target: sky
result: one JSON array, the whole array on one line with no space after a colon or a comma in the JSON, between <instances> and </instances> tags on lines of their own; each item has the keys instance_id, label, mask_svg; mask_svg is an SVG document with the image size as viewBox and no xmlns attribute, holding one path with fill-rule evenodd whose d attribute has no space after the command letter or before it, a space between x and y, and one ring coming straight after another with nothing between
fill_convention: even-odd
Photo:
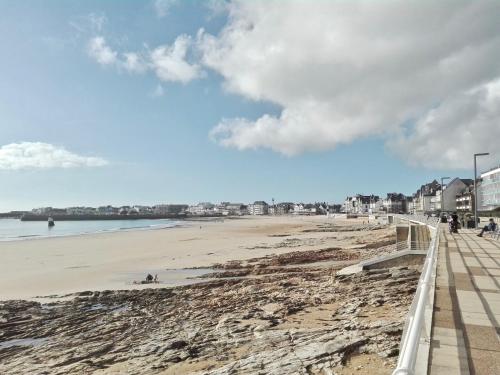
<instances>
[{"instance_id":1,"label":"sky","mask_svg":"<svg viewBox=\"0 0 500 375\"><path fill-rule=\"evenodd\" d=\"M138 1L7 0L0 2L0 42L3 48L0 70L0 211L23 210L44 206L63 207L79 205L185 203L230 201L247 203L256 200L341 202L347 195L396 192L412 194L424 183L443 176L472 178L473 153L488 152L492 155L479 159L479 171L500 164L500 30L498 1L257 1L196 1L162 0Z\"/></svg>"}]
</instances>

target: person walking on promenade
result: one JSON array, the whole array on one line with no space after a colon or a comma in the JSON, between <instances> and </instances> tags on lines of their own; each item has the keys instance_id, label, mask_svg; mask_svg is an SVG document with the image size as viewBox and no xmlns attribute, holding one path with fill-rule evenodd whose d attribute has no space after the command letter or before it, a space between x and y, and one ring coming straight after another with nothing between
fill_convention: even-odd
<instances>
[{"instance_id":1,"label":"person walking on promenade","mask_svg":"<svg viewBox=\"0 0 500 375\"><path fill-rule=\"evenodd\" d=\"M481 237L482 237L484 232L486 231L489 232L493 232L496 230L497 226L497 224L495 223L493 218L490 218L489 220L489 224L483 228L479 234L476 236Z\"/></svg>"}]
</instances>

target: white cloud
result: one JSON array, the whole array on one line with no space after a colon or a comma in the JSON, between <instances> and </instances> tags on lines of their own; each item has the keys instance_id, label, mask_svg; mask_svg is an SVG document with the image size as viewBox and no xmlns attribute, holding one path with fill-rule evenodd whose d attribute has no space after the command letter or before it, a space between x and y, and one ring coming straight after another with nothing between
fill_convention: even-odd
<instances>
[{"instance_id":1,"label":"white cloud","mask_svg":"<svg viewBox=\"0 0 500 375\"><path fill-rule=\"evenodd\" d=\"M474 93L473 89L500 77L500 24L498 20L498 2L485 0L480 2L458 1L396 1L386 2L364 1L287 1L236 1L229 5L228 23L218 35L199 34L198 42L203 64L222 75L226 89L254 100L270 101L283 108L280 116L265 115L256 120L242 119L224 119L210 134L223 145L240 149L269 148L288 155L309 151L324 150L365 137L384 136L398 150L418 146L420 155L435 155L437 148L451 150L460 141L474 146L457 146L467 153L476 148L490 147L492 143L486 143L485 128L489 125L490 131L497 136L499 100L485 100L485 87ZM465 159L450 151L444 163L433 157L420 157L415 163L432 167L461 167ZM458 128L469 137L449 136L450 129L454 129L459 119L455 113L467 104L473 107L465 115L471 116L471 122L461 121ZM408 136L400 138L401 126L416 119L417 124ZM426 126L431 128L428 136L422 135Z\"/></svg>"},{"instance_id":2,"label":"white cloud","mask_svg":"<svg viewBox=\"0 0 500 375\"><path fill-rule=\"evenodd\" d=\"M218 16L225 14L229 11L230 7L230 1L228 0L208 0L204 2L204 4L209 11L210 13L209 18L215 17Z\"/></svg>"},{"instance_id":3,"label":"white cloud","mask_svg":"<svg viewBox=\"0 0 500 375\"><path fill-rule=\"evenodd\" d=\"M110 65L115 64L118 60L117 56L117 52L112 50L107 44L105 39L101 36L98 36L91 39L88 44L88 52L90 56L96 60L99 64L104 65Z\"/></svg>"},{"instance_id":4,"label":"white cloud","mask_svg":"<svg viewBox=\"0 0 500 375\"><path fill-rule=\"evenodd\" d=\"M115 66L119 70L124 69L131 73L143 73L149 71L153 71L160 80L167 82L176 82L187 83L203 76L203 72L199 64L188 61L188 55L193 45L191 37L187 35L179 35L172 45L162 45L146 53L129 52L121 53L112 49L107 43L104 37L98 36L91 39L88 43L88 55L101 65Z\"/></svg>"},{"instance_id":5,"label":"white cloud","mask_svg":"<svg viewBox=\"0 0 500 375\"><path fill-rule=\"evenodd\" d=\"M496 80L465 93L461 93L447 99L436 108L430 111L416 123L414 129L410 135L401 137L389 144L391 149L412 165L419 166L431 166L444 169L453 166L470 169L473 167L472 154L482 152L490 152L490 160L500 160L500 80Z\"/></svg>"},{"instance_id":6,"label":"white cloud","mask_svg":"<svg viewBox=\"0 0 500 375\"><path fill-rule=\"evenodd\" d=\"M78 155L67 150L61 147L57 147L50 144L38 142L22 142L8 144L0 147L0 170L40 169L59 168L94 167L100 167L108 164L107 160L97 157L90 157Z\"/></svg>"},{"instance_id":7,"label":"white cloud","mask_svg":"<svg viewBox=\"0 0 500 375\"><path fill-rule=\"evenodd\" d=\"M160 18L162 18L166 16L169 12L172 7L177 4L178 0L154 0L153 5L156 15Z\"/></svg>"},{"instance_id":8,"label":"white cloud","mask_svg":"<svg viewBox=\"0 0 500 375\"><path fill-rule=\"evenodd\" d=\"M187 60L188 49L192 46L192 41L190 37L186 35L179 35L176 39L173 45L169 45L159 46L151 52L151 64L156 74L161 80L166 81L179 82L186 83L201 76L201 69L199 65L195 63L189 63Z\"/></svg>"},{"instance_id":9,"label":"white cloud","mask_svg":"<svg viewBox=\"0 0 500 375\"><path fill-rule=\"evenodd\" d=\"M122 63L123 66L127 71L135 73L141 73L145 72L148 68L147 63L146 63L141 55L137 53L132 52L128 52L123 54L124 59Z\"/></svg>"}]
</instances>

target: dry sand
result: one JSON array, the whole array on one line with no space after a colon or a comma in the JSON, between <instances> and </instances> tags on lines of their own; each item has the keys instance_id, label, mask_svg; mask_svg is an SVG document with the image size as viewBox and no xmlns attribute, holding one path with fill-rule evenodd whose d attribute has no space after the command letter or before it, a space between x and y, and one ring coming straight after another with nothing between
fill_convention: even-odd
<instances>
[{"instance_id":1,"label":"dry sand","mask_svg":"<svg viewBox=\"0 0 500 375\"><path fill-rule=\"evenodd\" d=\"M216 263L264 256L270 254L278 254L295 250L313 250L334 246L351 247L361 232L333 233L303 232L322 223L345 224L345 220L327 218L323 216L309 217L249 217L213 222L191 222L182 227L158 230L120 232L7 242L0 242L0 300L13 299L31 299L42 296L59 295L87 290L125 289L151 287L155 285L133 285L131 281L143 279L148 272L158 275L162 283L156 286L177 285L188 282L185 276L195 276L205 271L182 270L191 267L206 267ZM349 219L350 224L357 222Z\"/></svg>"}]
</instances>

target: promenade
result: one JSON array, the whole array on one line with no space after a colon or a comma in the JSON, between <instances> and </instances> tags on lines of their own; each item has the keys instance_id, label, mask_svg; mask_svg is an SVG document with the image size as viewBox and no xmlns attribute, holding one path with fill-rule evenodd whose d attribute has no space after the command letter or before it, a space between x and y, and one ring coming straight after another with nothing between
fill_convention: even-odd
<instances>
[{"instance_id":1,"label":"promenade","mask_svg":"<svg viewBox=\"0 0 500 375\"><path fill-rule=\"evenodd\" d=\"M429 361L429 374L480 374L489 375L500 374L500 241L477 237L473 230L460 230L459 234L450 235L443 225L440 236L437 269L435 300Z\"/></svg>"}]
</instances>

